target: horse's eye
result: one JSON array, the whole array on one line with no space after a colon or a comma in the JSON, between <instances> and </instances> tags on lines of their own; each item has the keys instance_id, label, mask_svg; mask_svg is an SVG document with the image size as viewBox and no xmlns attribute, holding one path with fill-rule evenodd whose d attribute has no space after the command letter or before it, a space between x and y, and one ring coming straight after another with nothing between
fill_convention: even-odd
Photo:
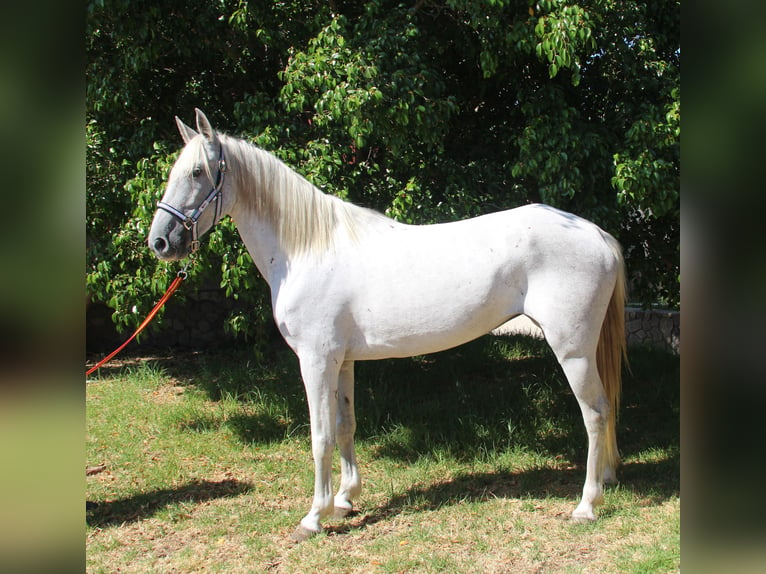
<instances>
[{"instance_id":1,"label":"horse's eye","mask_svg":"<svg viewBox=\"0 0 766 574\"><path fill-rule=\"evenodd\" d=\"M202 169L199 167L195 167L192 171L192 176L195 178L199 177L201 175Z\"/></svg>"}]
</instances>

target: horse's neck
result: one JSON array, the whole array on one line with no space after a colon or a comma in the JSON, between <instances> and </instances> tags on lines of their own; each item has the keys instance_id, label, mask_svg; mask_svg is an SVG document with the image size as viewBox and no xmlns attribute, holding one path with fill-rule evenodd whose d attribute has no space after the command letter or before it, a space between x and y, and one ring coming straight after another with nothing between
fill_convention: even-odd
<instances>
[{"instance_id":1,"label":"horse's neck","mask_svg":"<svg viewBox=\"0 0 766 574\"><path fill-rule=\"evenodd\" d=\"M378 228L388 229L399 225L393 221L372 211L343 203L337 198L325 195L287 166L266 152L239 142L242 155L254 154L248 162L242 161L240 176L236 181L235 201L230 213L258 269L274 289L274 282L286 277L289 262L298 258L319 261L325 251L344 248L357 242L361 235Z\"/></svg>"},{"instance_id":2,"label":"horse's neck","mask_svg":"<svg viewBox=\"0 0 766 574\"><path fill-rule=\"evenodd\" d=\"M288 262L288 256L283 249L276 234L269 222L255 219L246 210L236 209L230 214L244 243L258 270L271 287L277 281L286 273Z\"/></svg>"},{"instance_id":3,"label":"horse's neck","mask_svg":"<svg viewBox=\"0 0 766 574\"><path fill-rule=\"evenodd\" d=\"M276 280L277 269L286 267L287 255L282 248L277 234L272 223L256 216L250 200L243 195L252 191L247 188L251 184L246 176L231 180L235 187L233 191L233 201L229 208L229 214L234 222L241 237L258 270L270 285ZM226 136L222 136L228 148L228 153L234 153L238 162L242 162L240 169L245 169L244 161L249 153L266 153L239 140Z\"/></svg>"},{"instance_id":4,"label":"horse's neck","mask_svg":"<svg viewBox=\"0 0 766 574\"><path fill-rule=\"evenodd\" d=\"M328 206L330 200L303 178L268 152L235 139L237 147L231 149L237 156L239 177L235 178L234 203L230 213L258 269L271 285L284 273L290 260L303 253L324 248L331 241L327 236L334 233L333 224L324 225L315 223L335 221Z\"/></svg>"}]
</instances>

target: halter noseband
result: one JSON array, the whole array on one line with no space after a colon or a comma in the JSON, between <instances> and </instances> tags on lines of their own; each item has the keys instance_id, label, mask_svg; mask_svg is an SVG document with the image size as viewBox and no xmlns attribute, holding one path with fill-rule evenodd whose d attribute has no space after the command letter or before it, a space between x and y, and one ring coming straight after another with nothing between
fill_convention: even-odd
<instances>
[{"instance_id":1,"label":"halter noseband","mask_svg":"<svg viewBox=\"0 0 766 574\"><path fill-rule=\"evenodd\" d=\"M191 231L192 237L190 248L190 254L195 252L199 247L200 243L198 239L197 226L198 221L205 209L209 206L211 202L215 202L214 224L217 222L220 216L222 201L221 195L226 171L226 164L223 152L223 147L221 143L220 147L218 163L218 172L214 186L199 206L189 215L162 201L157 204L158 208L164 210L180 220L186 229Z\"/></svg>"}]
</instances>

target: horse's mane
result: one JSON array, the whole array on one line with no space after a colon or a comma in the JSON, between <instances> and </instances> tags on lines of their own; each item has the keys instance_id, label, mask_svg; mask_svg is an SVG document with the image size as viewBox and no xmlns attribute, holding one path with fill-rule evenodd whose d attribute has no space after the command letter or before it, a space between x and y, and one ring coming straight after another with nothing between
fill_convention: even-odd
<instances>
[{"instance_id":1,"label":"horse's mane","mask_svg":"<svg viewBox=\"0 0 766 574\"><path fill-rule=\"evenodd\" d=\"M342 230L353 240L357 240L366 224L381 222L396 224L392 220L372 210L360 207L324 193L273 155L248 142L229 136L218 134L223 146L228 168L228 176L236 179L235 184L239 191L238 201L259 218L265 220L271 224L283 248L292 255L311 253L320 253L332 247L337 231Z\"/></svg>"}]
</instances>

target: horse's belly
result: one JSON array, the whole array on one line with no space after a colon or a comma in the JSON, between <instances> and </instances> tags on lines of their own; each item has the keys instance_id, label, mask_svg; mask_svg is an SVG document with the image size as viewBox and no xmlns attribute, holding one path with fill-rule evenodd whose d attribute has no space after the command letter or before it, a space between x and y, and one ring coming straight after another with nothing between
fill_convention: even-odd
<instances>
[{"instance_id":1,"label":"horse's belly","mask_svg":"<svg viewBox=\"0 0 766 574\"><path fill-rule=\"evenodd\" d=\"M503 323L510 317L521 312L523 301L521 290L505 284L493 284L488 280L481 282L475 277L456 282L453 274L451 280L424 282L415 281L411 276L409 281L366 290L351 306L347 355L349 359L370 359L411 356L436 352L462 344L483 335Z\"/></svg>"},{"instance_id":2,"label":"horse's belly","mask_svg":"<svg viewBox=\"0 0 766 574\"><path fill-rule=\"evenodd\" d=\"M346 352L346 359L351 360L368 360L405 357L434 353L458 346L484 335L496 327L505 322L505 320L499 320L490 324L468 324L460 325L450 329L427 331L420 330L407 332L401 331L383 336L381 332L368 333L360 332L350 338Z\"/></svg>"}]
</instances>

